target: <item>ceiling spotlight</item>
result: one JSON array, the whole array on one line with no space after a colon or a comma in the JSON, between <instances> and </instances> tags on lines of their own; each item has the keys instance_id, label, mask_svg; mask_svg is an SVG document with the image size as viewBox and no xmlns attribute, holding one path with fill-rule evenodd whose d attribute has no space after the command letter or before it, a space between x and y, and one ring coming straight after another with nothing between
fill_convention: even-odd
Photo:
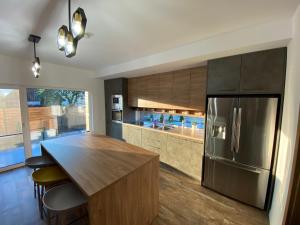
<instances>
[{"instance_id":1,"label":"ceiling spotlight","mask_svg":"<svg viewBox=\"0 0 300 225\"><path fill-rule=\"evenodd\" d=\"M57 41L58 49L62 51L64 51L66 57L73 57L76 53L78 41L85 35L85 31L87 22L87 19L85 13L83 9L79 7L74 13L71 22L71 0L68 0L68 18L69 26L68 28L64 25L59 28L58 32Z\"/></svg>"},{"instance_id":2,"label":"ceiling spotlight","mask_svg":"<svg viewBox=\"0 0 300 225\"><path fill-rule=\"evenodd\" d=\"M62 51L64 51L66 43L66 38L68 31L68 30L67 26L64 25L60 27L58 31L57 41L58 49Z\"/></svg>"},{"instance_id":3,"label":"ceiling spotlight","mask_svg":"<svg viewBox=\"0 0 300 225\"><path fill-rule=\"evenodd\" d=\"M40 41L41 37L34 35L30 34L28 39L29 41L34 43L34 59L32 67L32 71L35 78L39 78L40 74L40 72L41 66L39 57L36 56L36 43L38 43Z\"/></svg>"},{"instance_id":4,"label":"ceiling spotlight","mask_svg":"<svg viewBox=\"0 0 300 225\"><path fill-rule=\"evenodd\" d=\"M85 31L87 20L85 13L83 9L79 7L74 13L72 19L72 33L74 38L78 40L79 40L84 36L85 32Z\"/></svg>"},{"instance_id":5,"label":"ceiling spotlight","mask_svg":"<svg viewBox=\"0 0 300 225\"><path fill-rule=\"evenodd\" d=\"M67 34L66 39L65 52L65 56L69 58L75 55L76 54L77 46L77 40L73 38L72 33L69 31Z\"/></svg>"}]
</instances>

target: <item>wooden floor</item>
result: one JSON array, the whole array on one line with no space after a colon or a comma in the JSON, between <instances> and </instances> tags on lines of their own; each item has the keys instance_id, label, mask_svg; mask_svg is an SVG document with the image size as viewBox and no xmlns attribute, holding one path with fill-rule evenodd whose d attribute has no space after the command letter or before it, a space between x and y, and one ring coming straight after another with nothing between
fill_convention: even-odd
<instances>
[{"instance_id":1,"label":"wooden floor","mask_svg":"<svg viewBox=\"0 0 300 225\"><path fill-rule=\"evenodd\" d=\"M222 196L200 186L200 183L165 166L161 166L160 181L160 211L159 215L151 225L219 225L223 224L240 225L264 225L269 224L266 214L262 211L245 205ZM33 196L33 191L31 177L31 170L24 168L18 169L0 174L0 225L46 225L39 218L37 203Z\"/></svg>"}]
</instances>

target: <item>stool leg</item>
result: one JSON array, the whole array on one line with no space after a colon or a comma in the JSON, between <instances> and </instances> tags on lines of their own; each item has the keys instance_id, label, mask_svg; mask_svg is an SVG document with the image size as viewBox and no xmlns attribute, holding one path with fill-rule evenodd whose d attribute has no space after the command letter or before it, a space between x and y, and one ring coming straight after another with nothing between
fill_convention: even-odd
<instances>
[{"instance_id":1,"label":"stool leg","mask_svg":"<svg viewBox=\"0 0 300 225\"><path fill-rule=\"evenodd\" d=\"M36 198L36 191L37 187L36 182L34 182L34 198Z\"/></svg>"},{"instance_id":2,"label":"stool leg","mask_svg":"<svg viewBox=\"0 0 300 225\"><path fill-rule=\"evenodd\" d=\"M36 198L36 191L37 187L36 182L34 182L34 198ZM36 169L32 169L35 171L36 171Z\"/></svg>"},{"instance_id":3,"label":"stool leg","mask_svg":"<svg viewBox=\"0 0 300 225\"><path fill-rule=\"evenodd\" d=\"M55 225L59 225L59 221L60 223L58 214L55 215L55 221L56 219L55 224Z\"/></svg>"},{"instance_id":4,"label":"stool leg","mask_svg":"<svg viewBox=\"0 0 300 225\"><path fill-rule=\"evenodd\" d=\"M47 212L47 225L51 225L51 214L49 210Z\"/></svg>"},{"instance_id":5,"label":"stool leg","mask_svg":"<svg viewBox=\"0 0 300 225\"><path fill-rule=\"evenodd\" d=\"M40 186L41 185L37 184L37 190L38 198L38 202L40 214L40 218L43 219L43 214L42 210L41 197Z\"/></svg>"}]
</instances>

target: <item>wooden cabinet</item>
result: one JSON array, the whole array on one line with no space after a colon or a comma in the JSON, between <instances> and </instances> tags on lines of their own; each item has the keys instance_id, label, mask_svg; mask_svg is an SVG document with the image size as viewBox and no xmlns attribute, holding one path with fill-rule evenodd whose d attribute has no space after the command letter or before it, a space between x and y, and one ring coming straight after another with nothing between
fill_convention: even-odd
<instances>
[{"instance_id":1,"label":"wooden cabinet","mask_svg":"<svg viewBox=\"0 0 300 225\"><path fill-rule=\"evenodd\" d=\"M138 107L138 79L136 78L131 78L129 79L128 80L128 105L134 107Z\"/></svg>"},{"instance_id":2,"label":"wooden cabinet","mask_svg":"<svg viewBox=\"0 0 300 225\"><path fill-rule=\"evenodd\" d=\"M200 68L182 70L171 72L135 78L130 78L128 82L129 105L133 107L149 108L168 109L190 110L203 111L205 110L206 86L207 74L206 67L198 67Z\"/></svg>"},{"instance_id":3,"label":"wooden cabinet","mask_svg":"<svg viewBox=\"0 0 300 225\"><path fill-rule=\"evenodd\" d=\"M242 93L281 93L283 89L284 83L286 63L286 48L280 48L278 49L273 49L265 51L250 53L242 55L242 59L241 82L240 89Z\"/></svg>"},{"instance_id":4,"label":"wooden cabinet","mask_svg":"<svg viewBox=\"0 0 300 225\"><path fill-rule=\"evenodd\" d=\"M173 96L173 73L171 72L162 74L157 75L159 76L160 83L159 84L159 98L160 96L159 102L159 106L163 109L174 109L173 104L172 106Z\"/></svg>"},{"instance_id":5,"label":"wooden cabinet","mask_svg":"<svg viewBox=\"0 0 300 225\"><path fill-rule=\"evenodd\" d=\"M167 143L167 147L164 158L161 154L161 160L165 159L166 163L191 176L201 181L202 171L202 158L204 150L203 144L199 142L191 140L187 138L180 137L168 135Z\"/></svg>"},{"instance_id":6,"label":"wooden cabinet","mask_svg":"<svg viewBox=\"0 0 300 225\"><path fill-rule=\"evenodd\" d=\"M180 70L182 71L178 71L174 72L173 77L173 84L172 93L173 99L171 103L175 109L189 109L190 99L190 70Z\"/></svg>"},{"instance_id":7,"label":"wooden cabinet","mask_svg":"<svg viewBox=\"0 0 300 225\"><path fill-rule=\"evenodd\" d=\"M166 147L167 134L155 131L148 130L146 129L142 129L142 147L146 149L160 154Z\"/></svg>"},{"instance_id":8,"label":"wooden cabinet","mask_svg":"<svg viewBox=\"0 0 300 225\"><path fill-rule=\"evenodd\" d=\"M138 78L132 78L128 79L128 102L129 106L136 107L147 107L147 102L148 98L147 91L147 81L141 77L136 77Z\"/></svg>"},{"instance_id":9,"label":"wooden cabinet","mask_svg":"<svg viewBox=\"0 0 300 225\"><path fill-rule=\"evenodd\" d=\"M199 67L201 68L196 68L191 70L190 73L191 71L190 77L191 75L190 82L190 107L192 110L196 110L204 112L205 110L206 96L207 78L206 73L207 75L207 68L205 67Z\"/></svg>"},{"instance_id":10,"label":"wooden cabinet","mask_svg":"<svg viewBox=\"0 0 300 225\"><path fill-rule=\"evenodd\" d=\"M146 84L146 89L145 87L144 92L146 92L147 98L144 107L151 107L151 106L156 104L159 109L160 107L160 98L159 94L160 86L160 76L154 75L150 75L152 76L148 76L143 79L144 80Z\"/></svg>"},{"instance_id":11,"label":"wooden cabinet","mask_svg":"<svg viewBox=\"0 0 300 225\"><path fill-rule=\"evenodd\" d=\"M208 74L207 93L210 94L239 93L240 83L241 58L240 54L239 56L234 56L223 58L216 59L208 61Z\"/></svg>"},{"instance_id":12,"label":"wooden cabinet","mask_svg":"<svg viewBox=\"0 0 300 225\"><path fill-rule=\"evenodd\" d=\"M284 89L286 64L286 48L277 48L279 49L274 49L250 53L234 56L211 60L208 63L208 76L207 93L210 94L281 94Z\"/></svg>"},{"instance_id":13,"label":"wooden cabinet","mask_svg":"<svg viewBox=\"0 0 300 225\"><path fill-rule=\"evenodd\" d=\"M123 132L122 136L123 140L124 140L128 143L141 147L142 145L142 128L135 126L124 124L123 125Z\"/></svg>"},{"instance_id":14,"label":"wooden cabinet","mask_svg":"<svg viewBox=\"0 0 300 225\"><path fill-rule=\"evenodd\" d=\"M156 153L160 154L160 161L165 163L183 172L188 175L200 180L202 175L202 159L204 151L203 143L199 141L184 137L159 131L132 125L128 124L123 124L123 138L126 142L143 148Z\"/></svg>"}]
</instances>

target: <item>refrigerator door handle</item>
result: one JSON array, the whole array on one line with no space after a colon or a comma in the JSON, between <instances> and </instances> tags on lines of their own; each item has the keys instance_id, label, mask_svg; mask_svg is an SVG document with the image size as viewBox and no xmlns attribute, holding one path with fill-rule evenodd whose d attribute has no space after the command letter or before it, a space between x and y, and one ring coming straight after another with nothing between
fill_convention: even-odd
<instances>
[{"instance_id":1,"label":"refrigerator door handle","mask_svg":"<svg viewBox=\"0 0 300 225\"><path fill-rule=\"evenodd\" d=\"M237 123L236 128L236 146L235 150L237 154L239 151L240 138L240 134L241 126L242 108L240 107L238 111Z\"/></svg>"},{"instance_id":2,"label":"refrigerator door handle","mask_svg":"<svg viewBox=\"0 0 300 225\"><path fill-rule=\"evenodd\" d=\"M235 148L236 130L236 117L237 109L238 108L234 107L233 114L232 129L231 145L231 149L230 147L231 152L234 152L235 151L234 146Z\"/></svg>"}]
</instances>

